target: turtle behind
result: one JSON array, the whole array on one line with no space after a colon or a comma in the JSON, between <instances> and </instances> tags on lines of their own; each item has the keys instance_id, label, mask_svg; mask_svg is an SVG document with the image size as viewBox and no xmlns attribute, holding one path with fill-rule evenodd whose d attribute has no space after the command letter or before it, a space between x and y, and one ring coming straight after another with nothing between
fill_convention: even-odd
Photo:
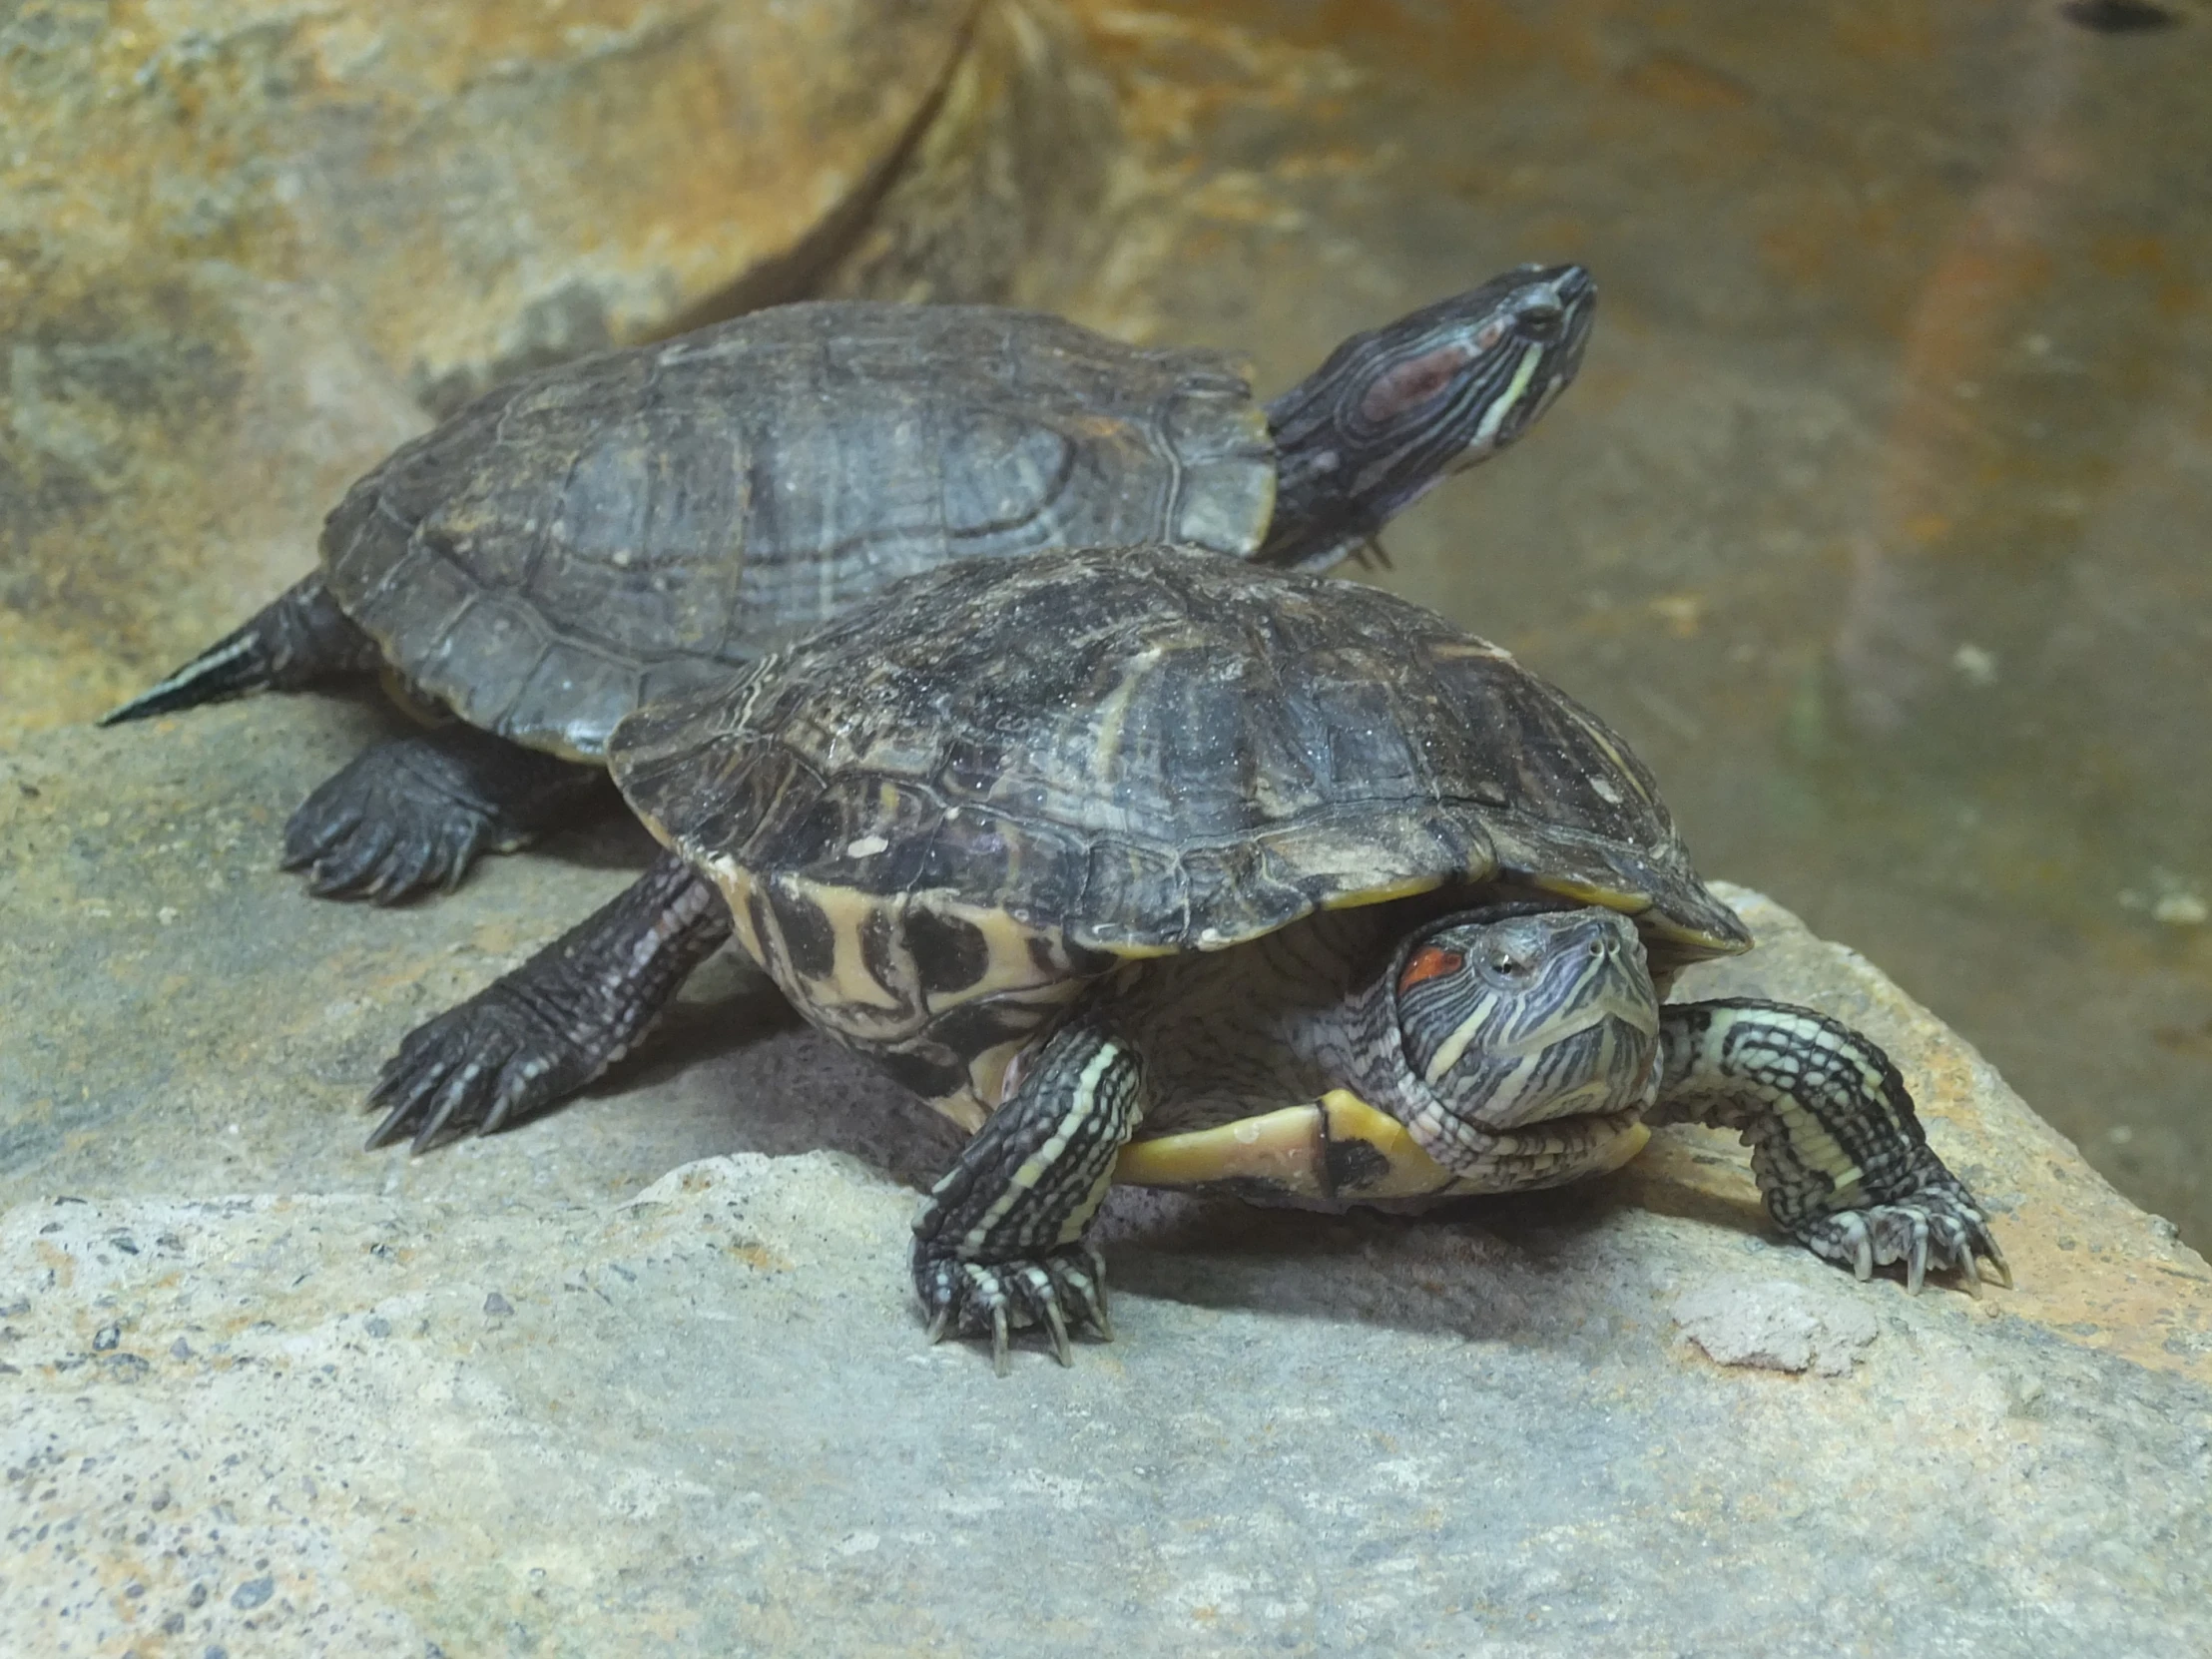
<instances>
[{"instance_id":1,"label":"turtle behind","mask_svg":"<svg viewBox=\"0 0 2212 1659\"><path fill-rule=\"evenodd\" d=\"M452 721L430 734L372 750L317 790L286 827L285 863L309 866L315 891L391 902L460 877L480 848L515 846L577 808L616 721L642 702L711 681L903 576L952 558L1166 538L1268 563L1320 568L1369 543L1385 519L1449 473L1508 444L1547 407L1577 368L1594 298L1580 268L1525 268L1345 343L1309 379L1263 408L1234 362L1211 351L1137 349L1044 314L993 307L821 302L775 307L657 344L589 357L497 388L399 450L355 484L325 522L320 568L224 641L103 722L130 721L241 693L380 672L406 705Z\"/></svg>"}]
</instances>

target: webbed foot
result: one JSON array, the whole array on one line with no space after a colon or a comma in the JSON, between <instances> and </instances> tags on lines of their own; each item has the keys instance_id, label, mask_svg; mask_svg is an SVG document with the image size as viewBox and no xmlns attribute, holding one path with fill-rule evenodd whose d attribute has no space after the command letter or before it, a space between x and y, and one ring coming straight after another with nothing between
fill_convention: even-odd
<instances>
[{"instance_id":1,"label":"webbed foot","mask_svg":"<svg viewBox=\"0 0 2212 1659\"><path fill-rule=\"evenodd\" d=\"M413 1153L470 1133L489 1134L527 1117L589 1083L623 1055L623 1047L581 1041L561 1028L553 1014L504 979L407 1033L395 1055L384 1064L367 1105L387 1112L365 1143L371 1150L410 1135Z\"/></svg>"},{"instance_id":2,"label":"webbed foot","mask_svg":"<svg viewBox=\"0 0 2212 1659\"><path fill-rule=\"evenodd\" d=\"M2009 1270L1984 1217L1961 1184L1947 1176L1904 1197L1862 1209L1840 1211L1810 1219L1794 1230L1801 1242L1822 1258L1852 1269L1859 1281L1867 1281L1877 1266L1903 1263L1908 1292L1918 1295L1930 1270L1956 1270L1967 1293L1978 1296L1982 1277L1976 1258L1988 1261L1992 1276L2008 1289L2012 1283Z\"/></svg>"},{"instance_id":3,"label":"webbed foot","mask_svg":"<svg viewBox=\"0 0 2212 1659\"><path fill-rule=\"evenodd\" d=\"M416 1152L467 1132L490 1133L533 1114L592 1081L639 1043L689 974L730 935L730 914L719 893L696 874L679 854L664 852L629 888L474 996L411 1030L382 1069L368 1104L387 1113L367 1141L371 1149L408 1135Z\"/></svg>"},{"instance_id":4,"label":"webbed foot","mask_svg":"<svg viewBox=\"0 0 2212 1659\"><path fill-rule=\"evenodd\" d=\"M433 888L451 890L482 851L516 849L604 785L596 770L520 748L472 728L456 726L383 744L361 755L315 790L286 823L282 867L309 869L309 889L319 897L361 897L378 904L394 904Z\"/></svg>"},{"instance_id":5,"label":"webbed foot","mask_svg":"<svg viewBox=\"0 0 2212 1659\"><path fill-rule=\"evenodd\" d=\"M1102 1256L1083 1243L1057 1247L1036 1257L989 1263L966 1261L932 1241L916 1240L912 1265L914 1282L929 1321L928 1338L933 1344L948 1335L991 1336L994 1371L1004 1377L1009 1371L1009 1332L1032 1328L1045 1329L1061 1366L1072 1365L1071 1333L1094 1326L1104 1340L1112 1341Z\"/></svg>"}]
</instances>

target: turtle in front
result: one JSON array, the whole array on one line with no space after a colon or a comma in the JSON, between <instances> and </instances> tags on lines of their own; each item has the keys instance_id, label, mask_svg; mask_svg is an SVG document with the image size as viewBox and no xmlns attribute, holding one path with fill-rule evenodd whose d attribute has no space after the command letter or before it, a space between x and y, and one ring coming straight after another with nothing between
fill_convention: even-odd
<instances>
[{"instance_id":1,"label":"turtle in front","mask_svg":"<svg viewBox=\"0 0 2212 1659\"><path fill-rule=\"evenodd\" d=\"M916 1219L911 1271L933 1333L988 1334L1002 1369L1010 1330L1039 1325L1065 1361L1072 1329L1108 1329L1102 1265L1084 1232L1110 1181L1205 1187L1322 1206L1398 1204L1559 1184L1620 1165L1658 1124L1688 1120L1742 1131L1772 1218L1814 1252L1858 1273L1900 1262L1914 1291L1932 1266L1978 1284L1977 1255L2005 1272L1982 1212L1928 1146L1902 1076L1873 1040L1812 1009L1754 1000L1662 1003L1683 965L1750 947L1742 921L1702 885L1648 772L1600 721L1488 643L1378 589L1152 546L954 564L910 580L722 688L640 710L609 746L616 781L668 850L630 891L498 983L411 1034L378 1089L392 1111L375 1138L498 1123L592 1077L632 1044L692 965L731 933L807 1017L975 1133Z\"/></svg>"},{"instance_id":2,"label":"turtle in front","mask_svg":"<svg viewBox=\"0 0 2212 1659\"><path fill-rule=\"evenodd\" d=\"M1211 351L1138 349L1046 314L1001 308L817 301L768 309L655 344L595 355L499 386L397 451L355 484L325 522L318 569L191 663L102 721L133 721L260 689L294 689L379 673L400 702L445 724L367 751L314 791L285 826L283 863L307 869L313 892L390 903L458 881L482 849L513 849L610 794L599 770L615 722L643 702L704 684L832 618L890 581L952 558L1166 538L1286 568L1323 568L1369 545L1388 518L1451 472L1495 453L1524 432L1576 373L1596 300L1586 271L1527 266L1345 342L1308 378L1263 407L1233 360Z\"/></svg>"}]
</instances>

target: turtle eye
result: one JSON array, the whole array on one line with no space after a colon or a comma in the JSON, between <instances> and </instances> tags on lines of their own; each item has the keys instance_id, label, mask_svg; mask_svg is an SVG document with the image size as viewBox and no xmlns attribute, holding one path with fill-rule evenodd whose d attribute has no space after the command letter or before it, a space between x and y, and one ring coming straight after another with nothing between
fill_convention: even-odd
<instances>
[{"instance_id":1,"label":"turtle eye","mask_svg":"<svg viewBox=\"0 0 2212 1659\"><path fill-rule=\"evenodd\" d=\"M1492 949L1487 959L1487 965L1493 972L1508 978L1518 978L1525 974L1528 963L1512 953L1502 949Z\"/></svg>"},{"instance_id":2,"label":"turtle eye","mask_svg":"<svg viewBox=\"0 0 2212 1659\"><path fill-rule=\"evenodd\" d=\"M1549 341L1558 338L1563 325L1564 311L1555 301L1536 301L1522 307L1517 314L1517 321L1521 332L1538 341Z\"/></svg>"}]
</instances>

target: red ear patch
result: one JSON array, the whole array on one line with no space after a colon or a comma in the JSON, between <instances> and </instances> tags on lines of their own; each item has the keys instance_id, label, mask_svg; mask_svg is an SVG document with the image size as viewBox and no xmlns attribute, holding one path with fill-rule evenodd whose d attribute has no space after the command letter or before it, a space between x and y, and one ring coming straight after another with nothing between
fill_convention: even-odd
<instances>
[{"instance_id":1,"label":"red ear patch","mask_svg":"<svg viewBox=\"0 0 2212 1659\"><path fill-rule=\"evenodd\" d=\"M1428 350L1390 368L1363 395L1360 412L1363 418L1372 422L1384 422L1421 405L1450 383L1473 357L1464 343L1455 342Z\"/></svg>"},{"instance_id":2,"label":"red ear patch","mask_svg":"<svg viewBox=\"0 0 2212 1659\"><path fill-rule=\"evenodd\" d=\"M1464 965L1464 957L1459 953L1431 945L1416 952L1407 962L1398 982L1398 989L1401 993L1424 981L1457 971Z\"/></svg>"}]
</instances>

